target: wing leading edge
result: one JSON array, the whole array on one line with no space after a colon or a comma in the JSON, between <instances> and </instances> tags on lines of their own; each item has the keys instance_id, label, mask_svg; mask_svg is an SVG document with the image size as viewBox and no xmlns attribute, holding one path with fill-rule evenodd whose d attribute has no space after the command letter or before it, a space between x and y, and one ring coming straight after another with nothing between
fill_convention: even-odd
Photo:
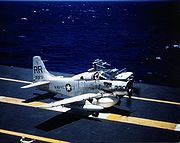
<instances>
[{"instance_id":1,"label":"wing leading edge","mask_svg":"<svg viewBox=\"0 0 180 143\"><path fill-rule=\"evenodd\" d=\"M28 85L20 87L23 88L29 88L38 86L48 84L51 82L49 81L41 81L33 83L32 83Z\"/></svg>"},{"instance_id":2,"label":"wing leading edge","mask_svg":"<svg viewBox=\"0 0 180 143\"><path fill-rule=\"evenodd\" d=\"M77 102L89 99L101 97L101 94L87 93L88 94L83 94L76 96L68 98L66 98L62 100L54 102L41 106L43 108L50 108L59 106L63 105Z\"/></svg>"}]
</instances>

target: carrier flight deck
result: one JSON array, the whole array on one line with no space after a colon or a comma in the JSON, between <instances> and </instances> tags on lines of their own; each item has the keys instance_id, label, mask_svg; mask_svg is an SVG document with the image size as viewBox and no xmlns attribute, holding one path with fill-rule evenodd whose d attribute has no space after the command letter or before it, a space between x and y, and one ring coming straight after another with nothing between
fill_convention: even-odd
<instances>
[{"instance_id":1,"label":"carrier flight deck","mask_svg":"<svg viewBox=\"0 0 180 143\"><path fill-rule=\"evenodd\" d=\"M146 84L142 83L135 83L134 86L139 90L139 94L133 94L130 100L127 96L122 97L120 105L115 108L113 107L105 109L100 112L98 117L94 117L76 112L63 112L40 108L38 107L48 103L60 100L62 96L58 95L53 96L41 91L33 89L35 88L27 89L21 89L20 87L32 82L32 69L19 68L17 67L0 66L0 142L6 143L11 142L20 142L23 140L28 140L34 143L45 142L148 142L180 142L180 88ZM66 75L71 76L70 74L56 73L53 74L61 76Z\"/></svg>"}]
</instances>

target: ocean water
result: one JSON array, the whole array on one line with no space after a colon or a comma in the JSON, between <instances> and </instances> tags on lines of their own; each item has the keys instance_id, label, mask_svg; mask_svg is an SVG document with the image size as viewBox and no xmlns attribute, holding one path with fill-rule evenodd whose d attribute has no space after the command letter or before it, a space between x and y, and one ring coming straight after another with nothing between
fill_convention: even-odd
<instances>
[{"instance_id":1,"label":"ocean water","mask_svg":"<svg viewBox=\"0 0 180 143\"><path fill-rule=\"evenodd\" d=\"M180 48L173 47L174 44L180 44L180 6L178 2L0 2L0 64L5 65L30 68L32 67L32 56L39 55L42 59L47 60L46 65L48 70L75 74L85 71L91 67L91 63L97 58L102 59L112 64L112 66L120 69L125 67L130 71L134 72L136 81L149 83L173 86L180 86Z\"/></svg>"}]
</instances>

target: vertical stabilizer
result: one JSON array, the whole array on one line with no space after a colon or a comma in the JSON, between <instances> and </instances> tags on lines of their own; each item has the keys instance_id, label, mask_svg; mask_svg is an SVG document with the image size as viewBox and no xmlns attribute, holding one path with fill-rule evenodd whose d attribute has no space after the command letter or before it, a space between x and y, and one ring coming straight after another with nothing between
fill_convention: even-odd
<instances>
[{"instance_id":1,"label":"vertical stabilizer","mask_svg":"<svg viewBox=\"0 0 180 143\"><path fill-rule=\"evenodd\" d=\"M33 59L33 82L41 81L44 80L48 80L48 79L51 75L46 69L45 65L44 65L43 61L42 61L40 56L34 56Z\"/></svg>"}]
</instances>

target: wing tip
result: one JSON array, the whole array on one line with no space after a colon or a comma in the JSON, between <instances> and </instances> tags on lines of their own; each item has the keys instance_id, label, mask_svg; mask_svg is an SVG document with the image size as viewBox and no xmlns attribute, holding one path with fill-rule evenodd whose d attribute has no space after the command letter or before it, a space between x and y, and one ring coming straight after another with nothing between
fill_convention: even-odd
<instances>
[{"instance_id":1,"label":"wing tip","mask_svg":"<svg viewBox=\"0 0 180 143\"><path fill-rule=\"evenodd\" d=\"M19 88L24 89L28 87L26 86L23 86Z\"/></svg>"}]
</instances>

